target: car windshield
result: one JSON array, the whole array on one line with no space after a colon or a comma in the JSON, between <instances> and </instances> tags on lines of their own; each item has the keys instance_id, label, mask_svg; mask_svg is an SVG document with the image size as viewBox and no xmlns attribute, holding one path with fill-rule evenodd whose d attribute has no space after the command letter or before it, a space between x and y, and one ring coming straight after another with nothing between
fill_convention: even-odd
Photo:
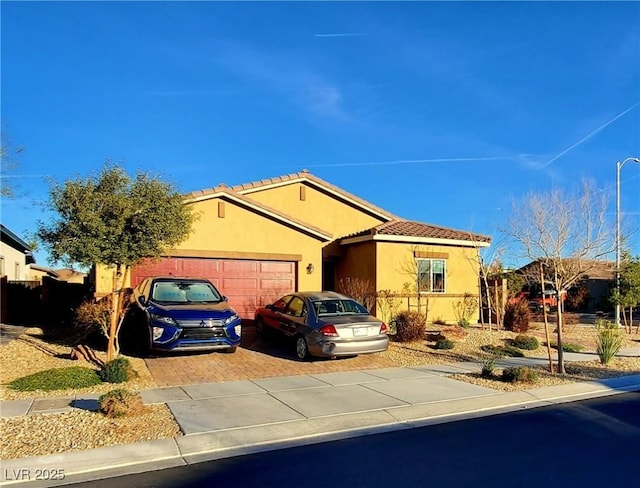
<instances>
[{"instance_id":1,"label":"car windshield","mask_svg":"<svg viewBox=\"0 0 640 488\"><path fill-rule=\"evenodd\" d=\"M354 300L346 299L328 299L324 300L314 301L313 304L317 315L320 316L332 315L365 314L369 313L363 306Z\"/></svg>"},{"instance_id":2,"label":"car windshield","mask_svg":"<svg viewBox=\"0 0 640 488\"><path fill-rule=\"evenodd\" d=\"M222 301L222 298L216 289L210 284L205 282L171 281L162 281L154 284L152 294L152 300L165 303L216 303Z\"/></svg>"}]
</instances>

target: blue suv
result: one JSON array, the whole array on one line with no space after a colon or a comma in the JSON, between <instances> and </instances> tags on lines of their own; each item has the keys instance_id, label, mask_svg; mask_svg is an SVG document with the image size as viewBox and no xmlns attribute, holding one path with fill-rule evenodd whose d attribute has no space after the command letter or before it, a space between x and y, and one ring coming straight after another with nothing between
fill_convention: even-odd
<instances>
[{"instance_id":1,"label":"blue suv","mask_svg":"<svg viewBox=\"0 0 640 488\"><path fill-rule=\"evenodd\" d=\"M144 355L152 351L168 351L219 350L225 352L234 353L241 340L241 319L229 305L224 297L209 280L198 278L152 277L143 280L132 292L129 308L122 327L121 340L124 349Z\"/></svg>"}]
</instances>

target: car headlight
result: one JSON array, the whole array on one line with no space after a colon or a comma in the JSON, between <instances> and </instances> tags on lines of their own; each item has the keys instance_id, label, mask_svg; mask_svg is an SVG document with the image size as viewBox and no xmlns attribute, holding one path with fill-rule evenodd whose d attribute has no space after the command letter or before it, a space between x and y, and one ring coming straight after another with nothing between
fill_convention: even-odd
<instances>
[{"instance_id":1,"label":"car headlight","mask_svg":"<svg viewBox=\"0 0 640 488\"><path fill-rule=\"evenodd\" d=\"M155 314L151 314L151 317L152 321L157 322L163 324L174 326L178 326L177 325L176 321L172 318L168 316L159 315Z\"/></svg>"},{"instance_id":2,"label":"car headlight","mask_svg":"<svg viewBox=\"0 0 640 488\"><path fill-rule=\"evenodd\" d=\"M225 326L237 320L239 320L239 316L237 314L233 314L226 319L225 318L224 324Z\"/></svg>"}]
</instances>

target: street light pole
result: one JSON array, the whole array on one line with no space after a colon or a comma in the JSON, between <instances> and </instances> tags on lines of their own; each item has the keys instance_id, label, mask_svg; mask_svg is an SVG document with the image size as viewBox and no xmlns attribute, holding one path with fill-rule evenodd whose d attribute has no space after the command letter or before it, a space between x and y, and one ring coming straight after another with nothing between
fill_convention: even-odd
<instances>
[{"instance_id":1,"label":"street light pole","mask_svg":"<svg viewBox=\"0 0 640 488\"><path fill-rule=\"evenodd\" d=\"M640 163L640 158L630 157L622 161L616 163L617 170L616 175L616 282L617 300L615 307L615 323L617 327L620 327L620 305L619 301L620 297L620 171L625 162L632 161L636 163Z\"/></svg>"}]
</instances>

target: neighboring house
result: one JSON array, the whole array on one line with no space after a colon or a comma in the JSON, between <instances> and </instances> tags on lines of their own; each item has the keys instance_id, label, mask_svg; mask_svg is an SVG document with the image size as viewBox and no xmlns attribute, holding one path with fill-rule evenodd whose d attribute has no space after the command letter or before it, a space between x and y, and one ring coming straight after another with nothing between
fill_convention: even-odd
<instances>
[{"instance_id":1,"label":"neighboring house","mask_svg":"<svg viewBox=\"0 0 640 488\"><path fill-rule=\"evenodd\" d=\"M87 276L87 273L79 271L69 268L62 268L63 269L54 270L59 280L69 283L84 284Z\"/></svg>"},{"instance_id":2,"label":"neighboring house","mask_svg":"<svg viewBox=\"0 0 640 488\"><path fill-rule=\"evenodd\" d=\"M430 320L455 321L454 304L468 294L478 297L478 275L477 248L490 246L490 237L428 224L404 220L303 170L297 173L232 187L223 185L185 195L185 200L201 216L194 224L192 234L178 248L170 250L160 260L143 263L132 270L131 285L136 286L144 277L162 274L207 277L224 293L243 318L251 318L256 308L292 291L335 289L343 278L355 278L369 283L373 291L387 290L400 294L406 286L420 289L423 305L428 302ZM95 277L96 294L105 294L111 290L114 272L99 268ZM397 302L406 309L408 300L404 298Z\"/></svg>"},{"instance_id":3,"label":"neighboring house","mask_svg":"<svg viewBox=\"0 0 640 488\"><path fill-rule=\"evenodd\" d=\"M35 260L28 244L1 223L0 226L0 232L1 236L0 249L0 276L6 276L9 281L26 281L30 279L30 265L35 263Z\"/></svg>"},{"instance_id":4,"label":"neighboring house","mask_svg":"<svg viewBox=\"0 0 640 488\"><path fill-rule=\"evenodd\" d=\"M610 261L590 260L583 260L581 266L584 271L583 275L574 286L582 286L586 287L588 294L587 296L586 311L593 311L605 309L609 309L611 305L608 301L611 291L611 287L615 280L615 262ZM525 278L534 283L539 283L539 261L536 260L515 271L522 274ZM551 286L547 283L547 287Z\"/></svg>"},{"instance_id":5,"label":"neighboring house","mask_svg":"<svg viewBox=\"0 0 640 488\"><path fill-rule=\"evenodd\" d=\"M59 278L57 273L53 270L47 267L41 266L34 264L30 265L30 281L42 281L43 278L46 277L57 279Z\"/></svg>"}]
</instances>

